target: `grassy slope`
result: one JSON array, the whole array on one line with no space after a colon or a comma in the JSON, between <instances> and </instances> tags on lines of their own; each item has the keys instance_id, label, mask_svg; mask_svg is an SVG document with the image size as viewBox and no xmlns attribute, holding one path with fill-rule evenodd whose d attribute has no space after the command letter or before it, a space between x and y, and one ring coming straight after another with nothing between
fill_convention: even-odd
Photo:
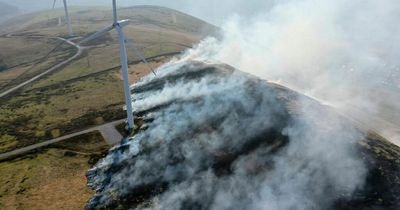
<instances>
[{"instance_id":1,"label":"grassy slope","mask_svg":"<svg viewBox=\"0 0 400 210\"><path fill-rule=\"evenodd\" d=\"M0 209L82 209L86 201L93 193L85 187L85 173L90 166L90 161L97 157L108 148L98 131L80 136L55 144L50 147L41 149L34 154L30 154L16 159L3 162L0 162Z\"/></svg>"},{"instance_id":2,"label":"grassy slope","mask_svg":"<svg viewBox=\"0 0 400 210\"><path fill-rule=\"evenodd\" d=\"M13 86L43 71L62 60L70 56L75 50L70 46L63 43L59 40L49 38L27 37L21 37L17 36L9 37L4 36L0 38L0 91ZM61 45L50 56L46 57L47 54L58 45Z\"/></svg>"},{"instance_id":3,"label":"grassy slope","mask_svg":"<svg viewBox=\"0 0 400 210\"><path fill-rule=\"evenodd\" d=\"M110 33L96 41L88 44L92 46L85 57L79 59L62 69L26 87L0 103L0 152L2 152L68 133L96 124L96 118L101 117L106 121L123 118L124 114L121 109L123 102L122 86L118 68L109 69L119 65L118 47L115 33ZM201 21L176 11L163 8L146 6L129 8L120 10L120 18L129 18L133 21L125 29L128 38L134 38L135 44L146 56L152 56L164 53L181 51L196 43L203 37L205 32L209 32L214 28ZM13 20L19 22L25 20L19 28L8 29L14 34L23 35L65 36L65 26L58 26L56 19L62 14L61 10L33 14ZM74 33L84 36L110 23L111 14L109 10L101 9L83 9L73 8L71 14ZM142 76L150 72L149 68L142 64L131 66L130 81L134 82ZM131 45L128 45L129 61L134 61L139 59ZM33 52L42 45L38 44L26 47ZM160 65L167 59L165 58L152 63L153 67ZM17 60L27 60L22 55Z\"/></svg>"}]
</instances>

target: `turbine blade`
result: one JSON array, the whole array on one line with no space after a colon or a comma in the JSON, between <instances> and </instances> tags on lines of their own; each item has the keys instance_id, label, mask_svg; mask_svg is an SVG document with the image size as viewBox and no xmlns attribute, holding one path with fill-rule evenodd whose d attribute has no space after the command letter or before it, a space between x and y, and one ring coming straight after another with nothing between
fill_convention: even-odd
<instances>
[{"instance_id":1,"label":"turbine blade","mask_svg":"<svg viewBox=\"0 0 400 210\"><path fill-rule=\"evenodd\" d=\"M112 30L113 28L114 30L114 25L109 25L111 26L108 26L84 38L79 42L79 44L83 44L82 43L90 41L99 37Z\"/></svg>"},{"instance_id":2,"label":"turbine blade","mask_svg":"<svg viewBox=\"0 0 400 210\"><path fill-rule=\"evenodd\" d=\"M136 55L138 55L141 60L144 62L156 77L157 75L154 70L140 51L136 47L134 43L134 40L133 39L129 39L125 38L129 41L126 42L132 46L134 50Z\"/></svg>"},{"instance_id":3,"label":"turbine blade","mask_svg":"<svg viewBox=\"0 0 400 210\"><path fill-rule=\"evenodd\" d=\"M57 0L54 0L52 8L53 10L55 7L55 5Z\"/></svg>"}]
</instances>

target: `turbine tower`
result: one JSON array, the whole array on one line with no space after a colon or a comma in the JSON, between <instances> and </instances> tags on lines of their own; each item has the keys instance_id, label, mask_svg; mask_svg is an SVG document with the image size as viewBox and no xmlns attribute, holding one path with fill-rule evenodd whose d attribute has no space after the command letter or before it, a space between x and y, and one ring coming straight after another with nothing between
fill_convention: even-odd
<instances>
[{"instance_id":1,"label":"turbine tower","mask_svg":"<svg viewBox=\"0 0 400 210\"><path fill-rule=\"evenodd\" d=\"M67 0L63 0L64 9L65 13L65 20L67 24L68 35L71 36L73 36L73 33L71 25L70 20L68 9ZM55 6L57 0L54 0L53 5L53 10Z\"/></svg>"},{"instance_id":2,"label":"turbine tower","mask_svg":"<svg viewBox=\"0 0 400 210\"><path fill-rule=\"evenodd\" d=\"M112 0L113 12L113 21L112 25L108 26L101 30L85 38L78 43L80 44L95 39L114 29L117 31L118 35L119 42L120 60L123 79L123 83L125 100L126 105L127 117L128 127L131 131L134 127L134 120L132 104L132 100L129 83L128 76L128 62L126 50L126 43L125 45L126 40L125 35L123 31L123 27L129 23L129 20L123 20L119 21L117 15L116 0Z\"/></svg>"}]
</instances>

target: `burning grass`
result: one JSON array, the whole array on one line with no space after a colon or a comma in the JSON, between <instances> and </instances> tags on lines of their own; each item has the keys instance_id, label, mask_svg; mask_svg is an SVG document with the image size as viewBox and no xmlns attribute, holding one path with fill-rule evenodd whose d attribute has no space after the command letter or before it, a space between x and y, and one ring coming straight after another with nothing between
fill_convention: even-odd
<instances>
[{"instance_id":1,"label":"burning grass","mask_svg":"<svg viewBox=\"0 0 400 210\"><path fill-rule=\"evenodd\" d=\"M210 64L192 61L176 61L162 67L157 76L149 75L135 85L132 91L134 99L135 115L141 118L141 128L133 137L125 139L120 145L112 149L106 157L87 173L88 185L97 193L88 202L86 209L284 209L348 209L371 208L396 209L400 208L399 156L400 149L376 135L372 135L352 123L332 110L307 97L285 88L237 71L229 66L220 64Z\"/></svg>"}]
</instances>

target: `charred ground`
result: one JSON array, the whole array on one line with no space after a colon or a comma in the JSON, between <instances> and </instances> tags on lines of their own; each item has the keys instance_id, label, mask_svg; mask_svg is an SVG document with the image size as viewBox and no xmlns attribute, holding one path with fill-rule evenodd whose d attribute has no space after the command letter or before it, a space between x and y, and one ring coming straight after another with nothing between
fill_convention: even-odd
<instances>
[{"instance_id":1,"label":"charred ground","mask_svg":"<svg viewBox=\"0 0 400 210\"><path fill-rule=\"evenodd\" d=\"M117 147L110 151L109 155L87 173L89 187L96 191L96 195L88 202L87 209L238 209L292 209L400 209L400 148L390 143L378 135L364 130L351 121L313 100L284 87L266 82L237 71L226 65L195 62L178 63L165 66L158 77L149 76L136 84L132 91L135 97L136 116L140 118L139 130L132 138L126 139Z\"/></svg>"}]
</instances>

